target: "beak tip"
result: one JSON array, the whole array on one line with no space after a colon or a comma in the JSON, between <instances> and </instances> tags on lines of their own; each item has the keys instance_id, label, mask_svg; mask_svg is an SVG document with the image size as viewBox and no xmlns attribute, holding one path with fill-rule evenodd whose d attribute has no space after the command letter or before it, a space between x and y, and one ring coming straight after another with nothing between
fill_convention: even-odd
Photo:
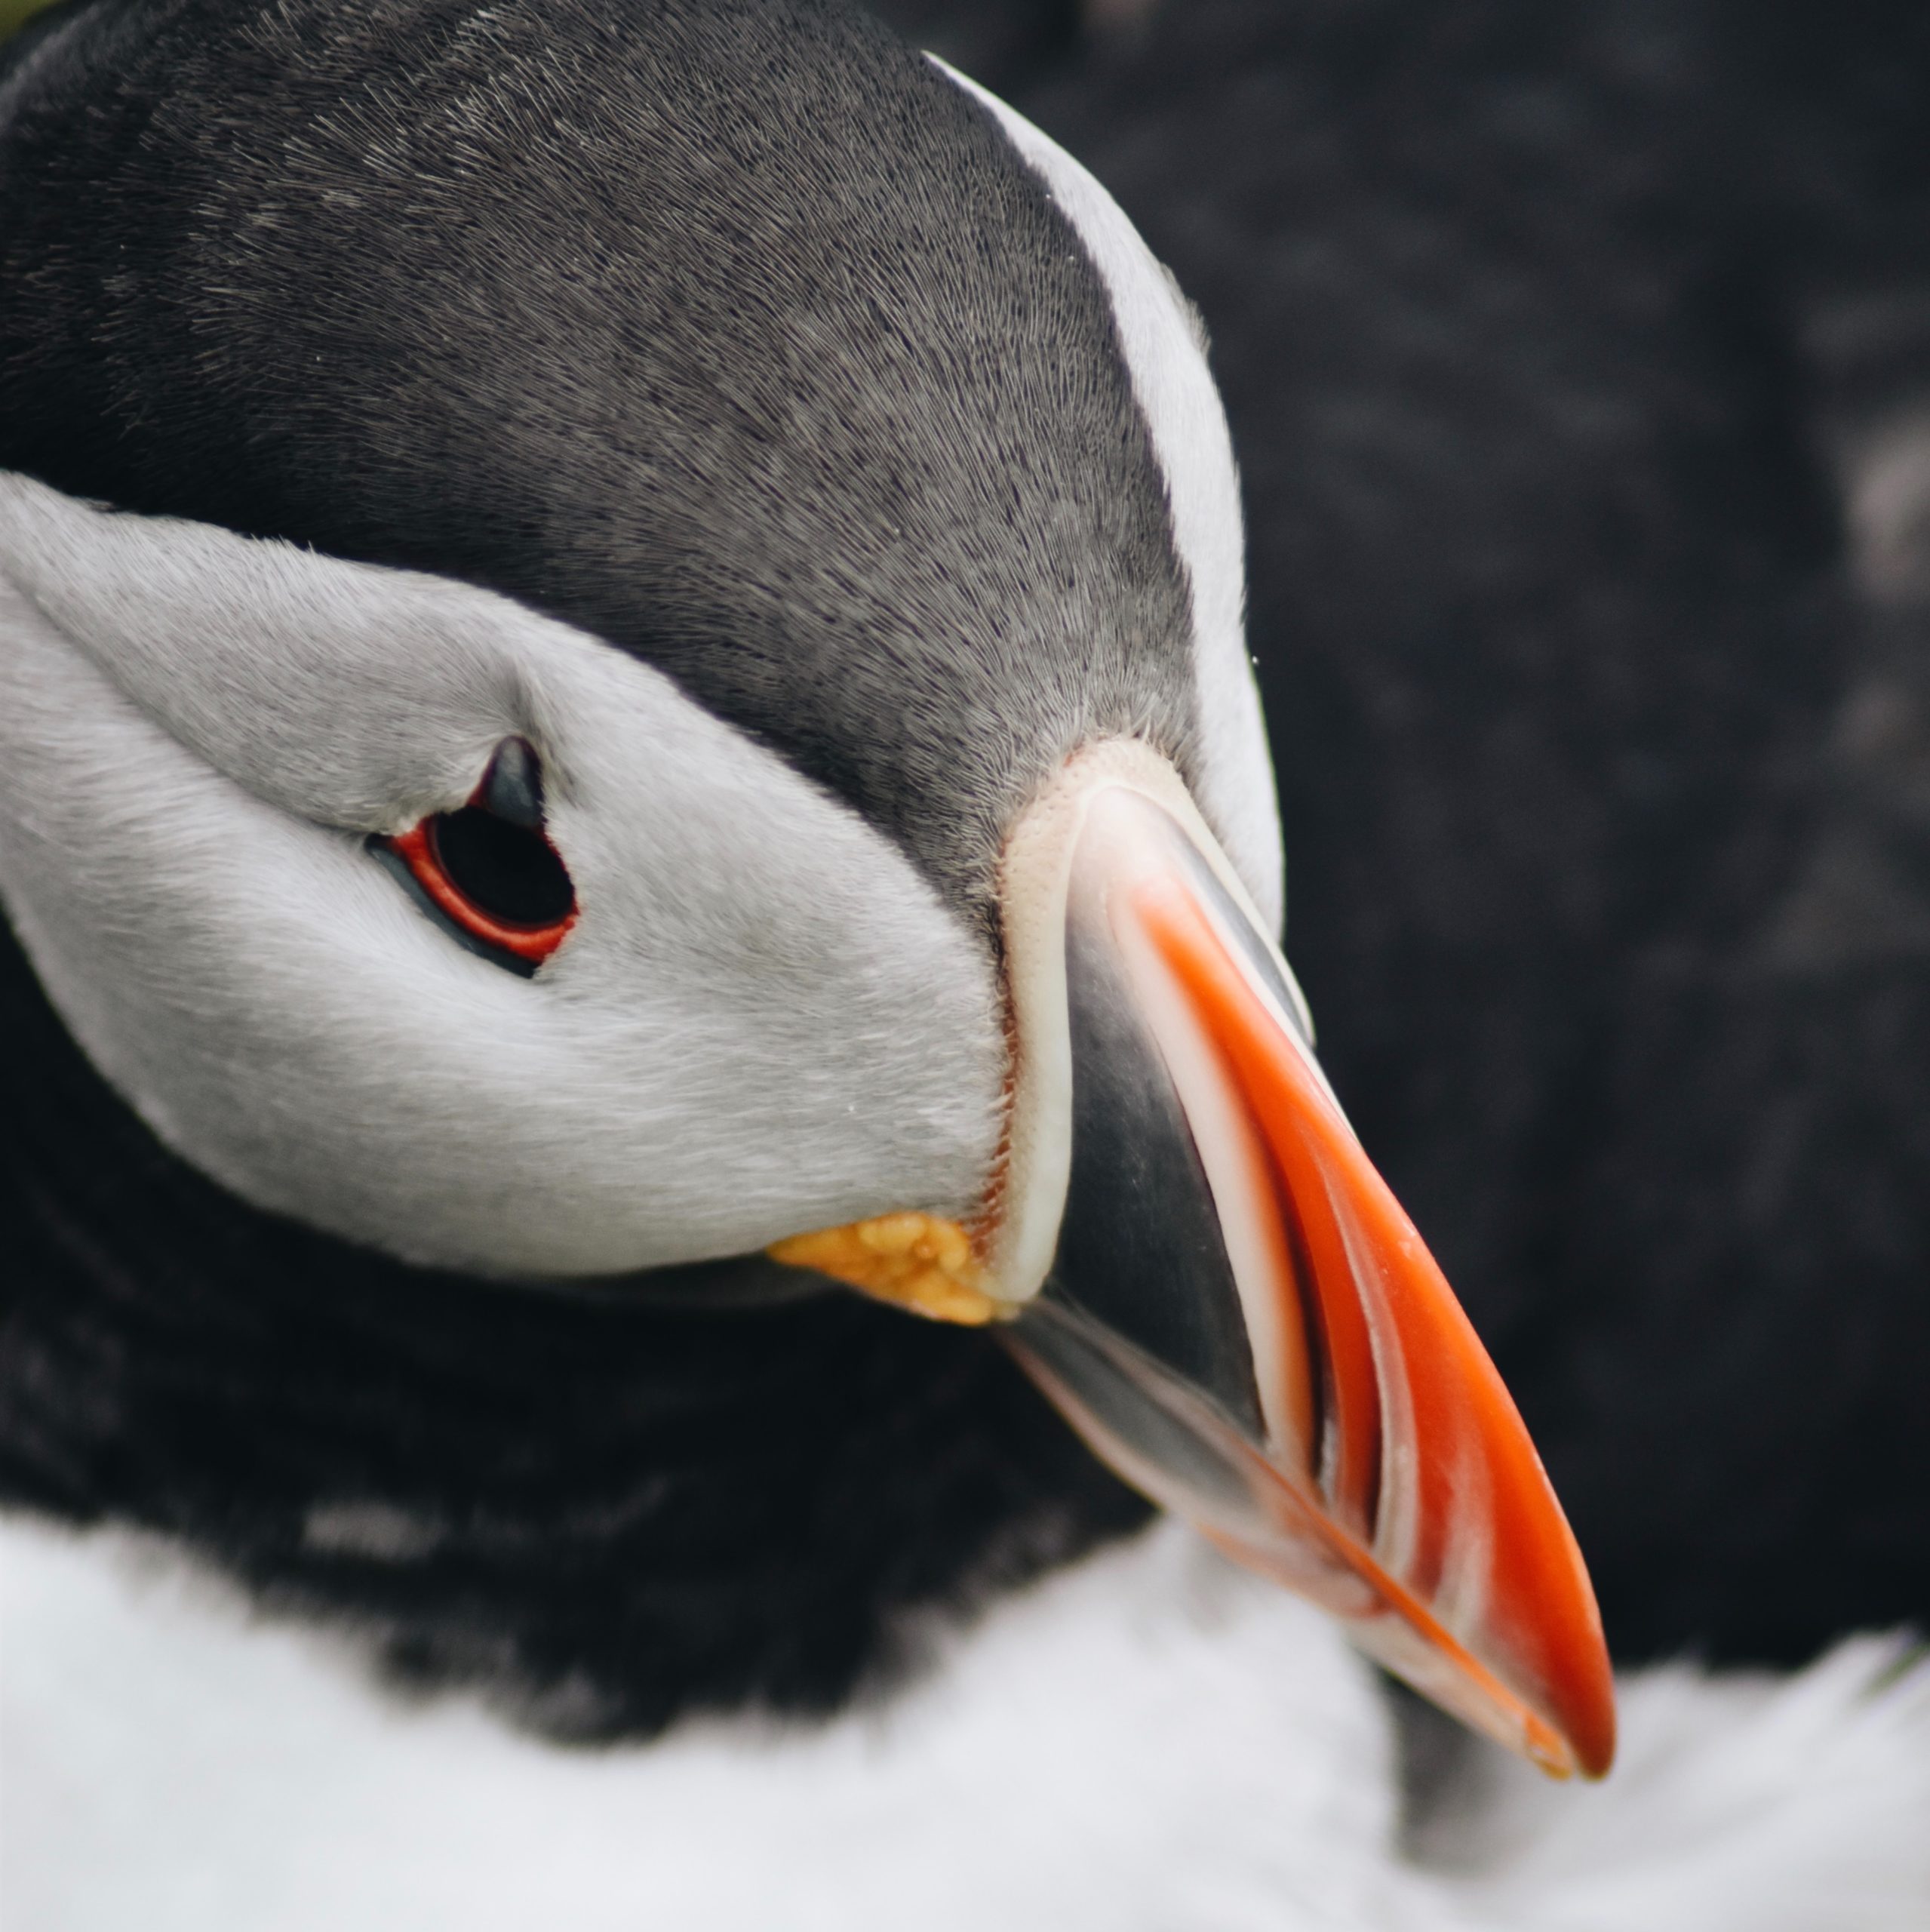
<instances>
[{"instance_id":1,"label":"beak tip","mask_svg":"<svg viewBox=\"0 0 1930 1932\"><path fill-rule=\"evenodd\" d=\"M1617 1749L1617 1715L1612 1670L1605 1650L1600 1652L1589 1684L1580 1696L1570 1700L1563 1715L1566 1743L1566 1755L1582 1777L1591 1782L1604 1778L1612 1767Z\"/></svg>"}]
</instances>

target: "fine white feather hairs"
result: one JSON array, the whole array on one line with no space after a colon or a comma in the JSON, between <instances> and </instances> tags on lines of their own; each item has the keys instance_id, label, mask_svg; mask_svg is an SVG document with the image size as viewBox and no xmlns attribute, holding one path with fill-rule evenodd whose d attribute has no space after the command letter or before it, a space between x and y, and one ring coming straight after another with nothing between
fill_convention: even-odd
<instances>
[{"instance_id":1,"label":"fine white feather hairs","mask_svg":"<svg viewBox=\"0 0 1930 1932\"><path fill-rule=\"evenodd\" d=\"M35 1770L10 1793L8 1862L0 1896L9 1923L183 1932L269 1915L281 1932L375 1924L502 1932L561 1919L586 1932L672 1924L684 1932L1921 1932L1930 1898L1930 1668L1885 1639L1856 1639L1793 1680L1731 1680L1675 1667L1624 1680L1624 1761L1603 1786L1556 1785L1471 1740L1461 1783L1419 1863L1400 1856L1391 1728L1371 1674L1319 1611L1228 1567L1170 1524L1006 1599L976 1627L940 1639L943 1667L892 1703L797 1731L743 1721L689 1724L647 1747L563 1751L508 1730L467 1699L400 1706L382 1696L339 1637L254 1617L226 1585L124 1534L78 1536L22 1520L0 1524L0 1718L10 1758Z\"/></svg>"}]
</instances>

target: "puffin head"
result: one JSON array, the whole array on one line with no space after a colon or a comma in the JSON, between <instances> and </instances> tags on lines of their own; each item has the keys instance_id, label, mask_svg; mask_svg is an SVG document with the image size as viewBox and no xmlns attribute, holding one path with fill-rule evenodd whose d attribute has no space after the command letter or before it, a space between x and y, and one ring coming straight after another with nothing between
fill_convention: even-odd
<instances>
[{"instance_id":1,"label":"puffin head","mask_svg":"<svg viewBox=\"0 0 1930 1932\"><path fill-rule=\"evenodd\" d=\"M245 1203L409 1263L552 1291L756 1300L840 1282L938 1319L994 1327L1103 1458L1242 1558L1325 1604L1377 1660L1552 1770L1604 1769L1613 1736L1607 1666L1586 1573L1516 1412L1421 1241L1372 1168L1319 1069L1306 1009L1280 952L1281 853L1265 737L1243 640L1240 509L1229 441L1196 319L1117 207L1077 164L995 100L853 14L813 5L184 4L143 16L81 8L40 32L0 80L0 891L46 993L95 1067L171 1150Z\"/></svg>"}]
</instances>

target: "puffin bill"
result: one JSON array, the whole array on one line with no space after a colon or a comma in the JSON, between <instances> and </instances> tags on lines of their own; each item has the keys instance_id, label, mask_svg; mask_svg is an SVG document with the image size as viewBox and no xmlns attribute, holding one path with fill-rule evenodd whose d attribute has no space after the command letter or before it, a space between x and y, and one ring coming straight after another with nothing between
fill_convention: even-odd
<instances>
[{"instance_id":1,"label":"puffin bill","mask_svg":"<svg viewBox=\"0 0 1930 1932\"><path fill-rule=\"evenodd\" d=\"M1514 1406L1419 1236L1361 1150L1318 1066L1304 999L1258 912L1172 766L1142 744L1115 740L1077 753L1013 827L999 875L1011 1069L1007 1125L983 1211L970 1229L914 1211L784 1240L771 1253L939 1320L1001 1322L1018 1357L1097 1452L1137 1487L1203 1528L1222 1548L1331 1610L1370 1656L1466 1721L1557 1776L1604 1774L1613 1757L1613 1690L1600 1623L1581 1558Z\"/></svg>"}]
</instances>

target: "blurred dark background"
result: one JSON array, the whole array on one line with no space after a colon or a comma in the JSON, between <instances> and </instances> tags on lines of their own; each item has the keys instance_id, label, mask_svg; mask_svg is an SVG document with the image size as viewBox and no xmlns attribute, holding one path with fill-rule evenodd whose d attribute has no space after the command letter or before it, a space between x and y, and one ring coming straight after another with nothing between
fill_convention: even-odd
<instances>
[{"instance_id":1,"label":"blurred dark background","mask_svg":"<svg viewBox=\"0 0 1930 1932\"><path fill-rule=\"evenodd\" d=\"M1288 949L1313 1002L1326 1063L1366 1142L1438 1253L1521 1401L1593 1567L1618 1652L1794 1661L1847 1626L1930 1618L1930 9L1766 0L1123 0L1078 7L880 0L894 23L1009 97L1107 183L1205 314L1246 482L1251 635L1268 706L1289 848Z\"/></svg>"}]
</instances>

